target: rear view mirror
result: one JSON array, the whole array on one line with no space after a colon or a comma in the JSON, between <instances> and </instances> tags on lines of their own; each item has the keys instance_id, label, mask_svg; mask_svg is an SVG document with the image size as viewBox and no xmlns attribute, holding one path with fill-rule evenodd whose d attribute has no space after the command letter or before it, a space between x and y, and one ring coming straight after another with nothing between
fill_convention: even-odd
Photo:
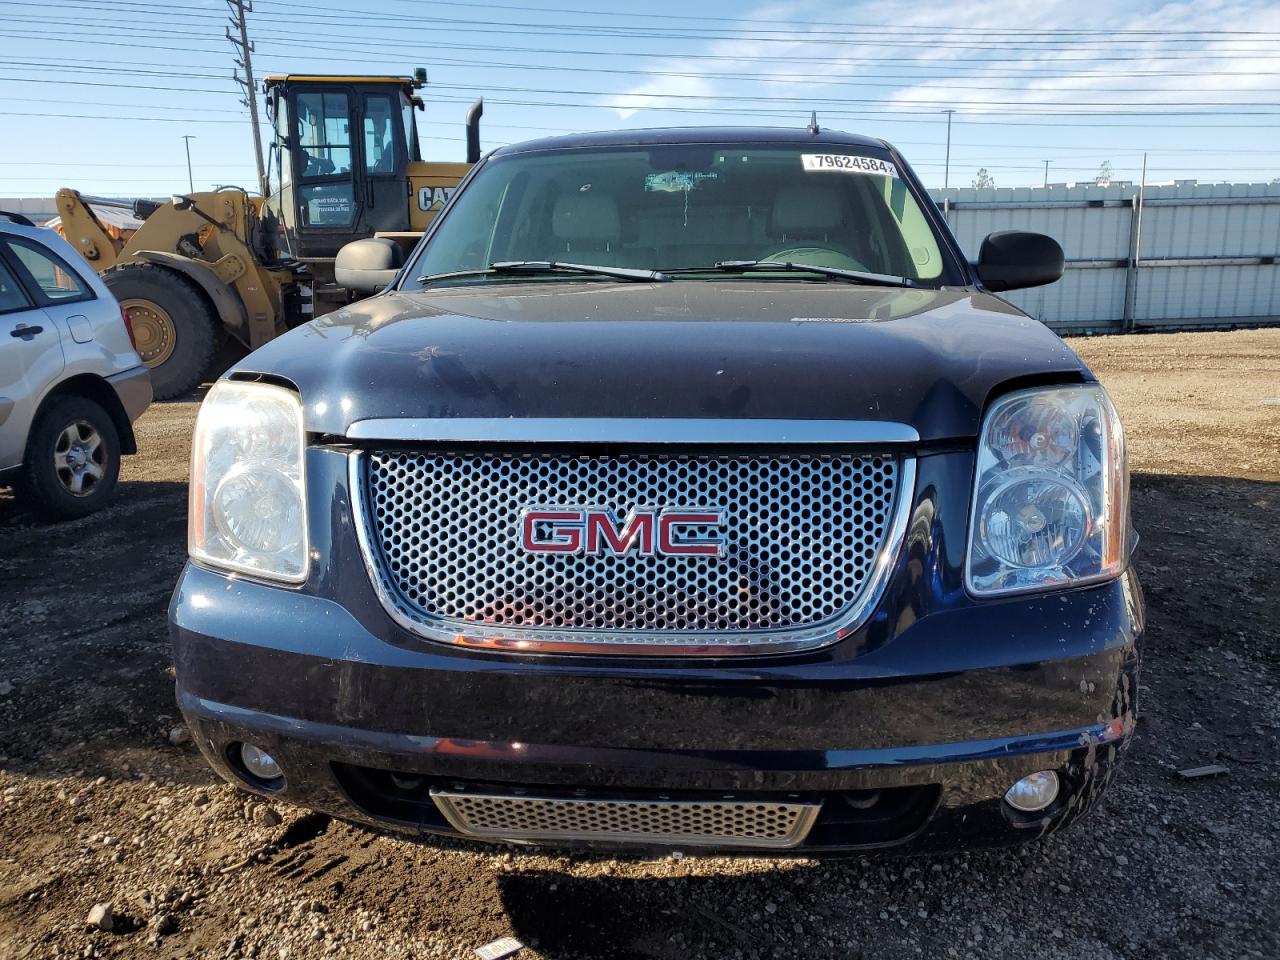
<instances>
[{"instance_id":1,"label":"rear view mirror","mask_svg":"<svg viewBox=\"0 0 1280 960\"><path fill-rule=\"evenodd\" d=\"M376 293L388 286L394 279L403 263L403 252L400 246L392 240L385 238L370 238L353 241L343 246L338 252L335 264L335 279L338 284L348 289L368 293Z\"/></svg>"},{"instance_id":2,"label":"rear view mirror","mask_svg":"<svg viewBox=\"0 0 1280 960\"><path fill-rule=\"evenodd\" d=\"M1019 231L1003 231L990 234L983 241L975 268L983 287L992 292L999 292L1049 284L1060 279L1064 271L1064 255L1061 246L1052 238L1041 234Z\"/></svg>"}]
</instances>

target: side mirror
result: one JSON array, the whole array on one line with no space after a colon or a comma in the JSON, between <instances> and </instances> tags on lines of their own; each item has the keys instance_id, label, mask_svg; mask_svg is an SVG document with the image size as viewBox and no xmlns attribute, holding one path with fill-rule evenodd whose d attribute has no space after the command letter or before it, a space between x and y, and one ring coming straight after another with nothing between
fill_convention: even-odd
<instances>
[{"instance_id":1,"label":"side mirror","mask_svg":"<svg viewBox=\"0 0 1280 960\"><path fill-rule=\"evenodd\" d=\"M338 252L335 264L335 281L345 288L371 294L381 291L393 281L403 263L403 251L397 243L387 238L368 238L347 243Z\"/></svg>"},{"instance_id":2,"label":"side mirror","mask_svg":"<svg viewBox=\"0 0 1280 960\"><path fill-rule=\"evenodd\" d=\"M1004 231L991 234L984 239L975 267L983 287L994 293L1048 284L1060 279L1064 271L1064 255L1061 246L1052 238L1041 234L1019 231Z\"/></svg>"}]
</instances>

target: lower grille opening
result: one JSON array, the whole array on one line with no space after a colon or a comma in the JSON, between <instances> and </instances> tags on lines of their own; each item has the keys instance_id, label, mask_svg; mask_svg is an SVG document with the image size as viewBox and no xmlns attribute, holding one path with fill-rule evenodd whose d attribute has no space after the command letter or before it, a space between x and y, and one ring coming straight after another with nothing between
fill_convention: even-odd
<instances>
[{"instance_id":1,"label":"lower grille opening","mask_svg":"<svg viewBox=\"0 0 1280 960\"><path fill-rule=\"evenodd\" d=\"M930 785L873 790L782 793L568 789L563 786L531 786L450 780L411 773L334 763L335 775L355 804L373 817L428 829L450 830L488 840L512 839L564 844L604 842L656 845L795 850L817 847L881 847L903 842L922 830L937 805L941 787Z\"/></svg>"},{"instance_id":2,"label":"lower grille opening","mask_svg":"<svg viewBox=\"0 0 1280 960\"><path fill-rule=\"evenodd\" d=\"M509 794L437 790L431 795L455 829L469 836L494 839L522 839L552 841L606 841L704 846L735 846L784 849L798 846L806 837L821 804L744 798L619 800L578 797L515 796Z\"/></svg>"}]
</instances>

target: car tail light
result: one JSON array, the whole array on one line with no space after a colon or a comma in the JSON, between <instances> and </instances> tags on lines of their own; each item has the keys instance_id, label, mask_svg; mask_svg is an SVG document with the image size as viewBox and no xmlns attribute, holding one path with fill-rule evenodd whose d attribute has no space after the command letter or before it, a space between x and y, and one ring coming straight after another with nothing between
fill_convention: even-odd
<instances>
[{"instance_id":1,"label":"car tail light","mask_svg":"<svg viewBox=\"0 0 1280 960\"><path fill-rule=\"evenodd\" d=\"M120 314L128 335L131 344L136 351L137 347L136 340L130 317L126 309L122 305L120 308Z\"/></svg>"}]
</instances>

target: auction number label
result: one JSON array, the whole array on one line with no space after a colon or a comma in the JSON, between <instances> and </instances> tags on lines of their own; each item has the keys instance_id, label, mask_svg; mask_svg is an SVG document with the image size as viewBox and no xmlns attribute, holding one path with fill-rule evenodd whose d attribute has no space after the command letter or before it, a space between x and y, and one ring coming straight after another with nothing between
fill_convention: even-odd
<instances>
[{"instance_id":1,"label":"auction number label","mask_svg":"<svg viewBox=\"0 0 1280 960\"><path fill-rule=\"evenodd\" d=\"M871 157L851 155L815 154L803 154L801 158L803 167L806 172L842 172L871 174L897 178L898 175L894 164Z\"/></svg>"}]
</instances>

